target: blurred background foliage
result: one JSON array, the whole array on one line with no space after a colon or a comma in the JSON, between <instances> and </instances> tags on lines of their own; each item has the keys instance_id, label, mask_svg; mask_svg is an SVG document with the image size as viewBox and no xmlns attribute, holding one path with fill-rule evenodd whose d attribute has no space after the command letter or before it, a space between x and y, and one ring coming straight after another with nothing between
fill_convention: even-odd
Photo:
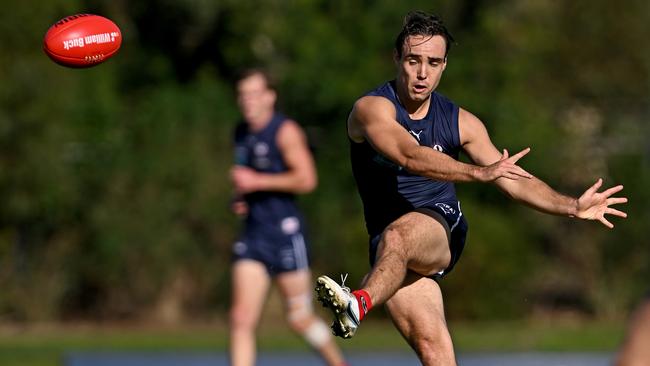
<instances>
[{"instance_id":1,"label":"blurred background foliage","mask_svg":"<svg viewBox=\"0 0 650 366\"><path fill-rule=\"evenodd\" d=\"M644 45L650 35L650 5L644 0L562 2L549 0L448 1L238 0L92 0L8 1L0 16L0 322L60 321L69 319L178 321L221 317L228 304L230 247L240 226L228 209L232 129L238 118L232 83L238 69L261 64L271 70L279 82L280 108L304 124L314 148L321 182L317 191L300 199L309 220L314 272L335 275L347 272L358 282L367 270L367 239L359 200L349 166L345 119L355 98L393 76L392 46L406 11L420 9L440 14L456 38L439 91L483 119L497 147L516 151L530 145L533 151L520 163L560 191L577 196L600 176L608 187L622 182L626 187L628 220L612 219L617 227L612 232L594 223L543 215L507 200L492 186L465 183L458 188L470 229L467 248L453 274L443 281L448 315L454 319L517 319L567 314L589 319L621 319L647 287L650 276L650 247L643 231L650 219L648 186L650 182L650 129L650 49ZM54 65L42 52L42 38L49 26L64 16L83 12L104 15L119 24L124 38L120 53L105 64L80 71Z\"/></svg>"}]
</instances>

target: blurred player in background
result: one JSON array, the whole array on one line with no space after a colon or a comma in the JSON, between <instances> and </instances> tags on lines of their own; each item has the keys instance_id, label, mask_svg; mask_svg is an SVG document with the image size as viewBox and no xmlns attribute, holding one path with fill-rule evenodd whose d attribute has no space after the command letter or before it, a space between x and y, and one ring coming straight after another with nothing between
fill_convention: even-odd
<instances>
[{"instance_id":1,"label":"blurred player in background","mask_svg":"<svg viewBox=\"0 0 650 366\"><path fill-rule=\"evenodd\" d=\"M345 363L327 325L313 313L312 303L311 276L308 259L308 252L303 234L304 227L303 218L295 203L295 195L311 192L317 186L317 174L304 132L298 124L275 110L276 93L267 74L258 68L244 71L236 84L238 103L243 119L235 129L235 165L231 168L230 176L236 195L232 208L234 212L244 218L244 229L239 239L233 246L232 281L232 300L230 314L230 357L232 366L251 366L255 364L256 352L256 328L273 278L281 293L290 327L304 338L322 357L329 366L341 366Z\"/></svg>"},{"instance_id":2,"label":"blurred player in background","mask_svg":"<svg viewBox=\"0 0 650 366\"><path fill-rule=\"evenodd\" d=\"M627 333L625 339L617 357L616 366L650 366L650 291L638 307L629 321Z\"/></svg>"},{"instance_id":3,"label":"blurred player in background","mask_svg":"<svg viewBox=\"0 0 650 366\"><path fill-rule=\"evenodd\" d=\"M364 208L364 215L370 238L370 260L372 267L359 290L353 291L326 276L318 277L316 289L319 300L332 310L334 317L333 329L337 335L348 338L354 335L362 319L373 306L384 304L395 325L425 365L456 365L454 349L445 318L442 293L438 281L452 270L463 250L468 226L457 198L453 182L476 182L493 183L509 197L545 213L598 221L608 227L613 227L604 214L626 217L625 213L609 207L628 200L611 196L624 188L620 185L600 192L601 178L578 198L562 195L517 165L517 161L531 150L526 149L512 156L494 146L483 123L476 117L435 91L447 63L447 54L453 38L437 17L420 12L407 14L404 25L395 42L394 58L397 68L396 79L385 83L356 101L347 121L352 167ZM462 149L476 165L462 163L457 160Z\"/></svg>"}]
</instances>

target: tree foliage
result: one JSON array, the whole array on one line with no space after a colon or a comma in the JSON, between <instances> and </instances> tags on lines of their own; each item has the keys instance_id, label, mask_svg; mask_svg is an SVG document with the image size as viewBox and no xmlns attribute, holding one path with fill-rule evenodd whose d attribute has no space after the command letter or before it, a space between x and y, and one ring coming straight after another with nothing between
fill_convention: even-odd
<instances>
[{"instance_id":1,"label":"tree foliage","mask_svg":"<svg viewBox=\"0 0 650 366\"><path fill-rule=\"evenodd\" d=\"M459 318L523 317L540 311L567 310L593 316L620 316L648 284L650 250L644 240L650 175L647 120L650 89L650 52L643 46L650 22L647 2L626 0L624 6L602 0L565 3L554 1L416 1L405 3L386 1L215 1L199 0L117 1L11 1L0 15L0 216L0 320L59 320L67 317L116 318L207 316L227 307L230 246L240 226L227 209L231 193L227 177L231 159L231 130L238 117L231 84L238 69L259 64L270 69L279 81L280 108L305 125L315 152L321 181L318 190L300 201L309 219L315 272L349 272L357 280L367 271L367 242L361 209L349 167L345 119L355 98L393 76L392 45L406 11L419 9L440 13L456 38L439 91L482 118L498 147L514 151L530 145L534 150L521 163L561 192L576 195L601 176L607 184L624 183L630 200L628 221L614 220L618 227L612 232L593 224L539 214L506 200L494 187L469 184L458 187L470 228L468 245L458 266L444 283L449 314ZM104 64L85 70L66 69L52 63L41 51L42 37L50 24L65 16L82 12L102 14L117 22L125 38L119 54Z\"/></svg>"}]
</instances>

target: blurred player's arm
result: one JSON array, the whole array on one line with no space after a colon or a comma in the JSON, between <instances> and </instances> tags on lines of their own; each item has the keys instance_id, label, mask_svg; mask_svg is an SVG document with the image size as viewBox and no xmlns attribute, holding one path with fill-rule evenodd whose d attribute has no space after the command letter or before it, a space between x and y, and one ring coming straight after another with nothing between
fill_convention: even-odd
<instances>
[{"instance_id":1,"label":"blurred player's arm","mask_svg":"<svg viewBox=\"0 0 650 366\"><path fill-rule=\"evenodd\" d=\"M627 202L626 198L610 197L624 188L620 185L601 192L597 192L602 184L601 178L578 198L571 197L558 192L541 180L535 177L529 179L514 180L501 178L494 180L495 185L511 198L544 213L599 221L609 228L614 227L603 215L609 214L621 217L626 217L625 213L609 207L610 205ZM462 108L459 112L459 129L463 148L474 162L479 165L488 166L508 155L505 149L503 155L498 151L491 141L484 124L475 116Z\"/></svg>"},{"instance_id":2,"label":"blurred player's arm","mask_svg":"<svg viewBox=\"0 0 650 366\"><path fill-rule=\"evenodd\" d=\"M387 98L372 96L364 96L356 102L348 119L348 133L351 139L356 142L368 141L374 149L411 173L437 180L460 182L467 182L474 181L489 182L501 177L511 179L530 178L529 174L517 165L516 161L526 153L524 151L510 158L506 157L489 166L478 166L457 161L449 156L429 147L421 146L396 120L396 113L394 105Z\"/></svg>"},{"instance_id":3,"label":"blurred player's arm","mask_svg":"<svg viewBox=\"0 0 650 366\"><path fill-rule=\"evenodd\" d=\"M284 161L288 168L286 172L278 173L261 173L249 168L241 166L234 166L231 171L231 177L237 193L244 194L259 191L268 191L283 192L299 194L313 191L317 185L317 175L314 161L308 146L306 137L300 126L295 121L287 120L280 128L277 135L277 144L281 152Z\"/></svg>"}]
</instances>

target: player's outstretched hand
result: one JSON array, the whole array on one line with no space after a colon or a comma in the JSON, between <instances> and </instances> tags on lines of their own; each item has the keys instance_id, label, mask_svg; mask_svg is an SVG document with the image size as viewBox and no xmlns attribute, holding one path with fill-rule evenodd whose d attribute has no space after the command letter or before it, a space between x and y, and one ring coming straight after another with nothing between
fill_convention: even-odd
<instances>
[{"instance_id":1,"label":"player's outstretched hand","mask_svg":"<svg viewBox=\"0 0 650 366\"><path fill-rule=\"evenodd\" d=\"M484 182L491 182L501 177L514 180L522 178L531 179L533 176L518 165L516 165L517 161L530 152L530 148L527 148L510 157L506 149L503 150L503 154L501 159L495 163L483 168L483 173L480 180Z\"/></svg>"},{"instance_id":2,"label":"player's outstretched hand","mask_svg":"<svg viewBox=\"0 0 650 366\"><path fill-rule=\"evenodd\" d=\"M611 205L625 203L628 201L626 197L610 197L614 194L619 192L623 189L623 185L619 185L608 189L602 192L598 192L604 181L599 177L596 183L584 192L577 202L577 210L576 217L587 220L598 220L604 225L611 229L615 226L605 218L605 214L626 218L626 213L610 207Z\"/></svg>"}]
</instances>

